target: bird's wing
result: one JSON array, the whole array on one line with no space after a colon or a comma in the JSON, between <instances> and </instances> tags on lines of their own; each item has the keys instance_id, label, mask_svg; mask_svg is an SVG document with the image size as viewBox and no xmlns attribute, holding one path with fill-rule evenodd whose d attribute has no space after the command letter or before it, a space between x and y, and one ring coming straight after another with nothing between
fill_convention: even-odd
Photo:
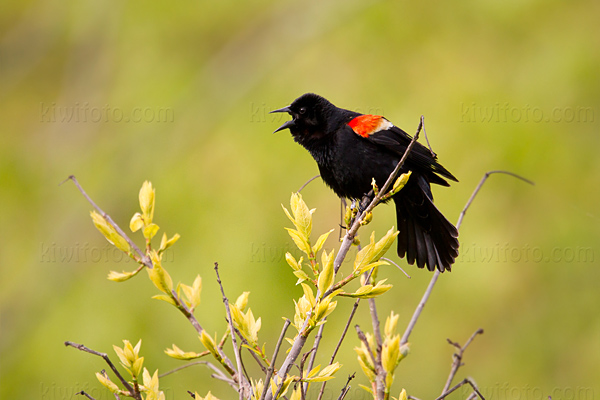
<instances>
[{"instance_id":1,"label":"bird's wing","mask_svg":"<svg viewBox=\"0 0 600 400\"><path fill-rule=\"evenodd\" d=\"M367 114L356 116L347 123L354 133L384 148L401 156L403 155L412 138L409 134L394 125L382 116L376 115ZM431 183L439 184L445 186L450 186L443 177L454 181L458 181L450 172L437 162L436 156L429 151L426 147L417 142L413 147L408 157L408 161L415 166L425 171L431 172L428 177Z\"/></svg>"}]
</instances>

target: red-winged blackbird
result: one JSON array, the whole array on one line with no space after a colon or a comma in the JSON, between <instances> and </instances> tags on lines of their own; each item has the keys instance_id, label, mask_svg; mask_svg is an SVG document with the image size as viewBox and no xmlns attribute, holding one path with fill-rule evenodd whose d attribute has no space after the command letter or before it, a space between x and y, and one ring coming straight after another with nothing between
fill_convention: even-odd
<instances>
[{"instance_id":1,"label":"red-winged blackbird","mask_svg":"<svg viewBox=\"0 0 600 400\"><path fill-rule=\"evenodd\" d=\"M308 150L316 161L323 181L341 198L360 200L372 189L372 177L381 187L401 159L412 137L380 115L365 115L337 107L322 97L309 92L296 99L291 105L271 112L288 112L293 119L286 122L274 132L289 129L295 141ZM405 257L410 265L416 263L420 269L426 265L429 270L450 270L458 253L458 232L454 225L448 221L434 205L430 183L449 186L445 178L458 181L453 175L436 161L436 157L426 147L416 142L400 172L413 171L405 187L392 197L396 206L398 230L398 256Z\"/></svg>"}]
</instances>

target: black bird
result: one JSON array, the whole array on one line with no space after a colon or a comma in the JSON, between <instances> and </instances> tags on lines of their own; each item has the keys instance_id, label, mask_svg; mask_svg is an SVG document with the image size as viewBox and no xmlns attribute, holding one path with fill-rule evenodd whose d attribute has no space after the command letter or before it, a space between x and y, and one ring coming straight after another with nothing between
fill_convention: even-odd
<instances>
[{"instance_id":1,"label":"black bird","mask_svg":"<svg viewBox=\"0 0 600 400\"><path fill-rule=\"evenodd\" d=\"M295 141L308 150L317 163L323 181L341 198L360 200L372 189L372 177L381 188L400 160L411 140L411 136L380 115L365 115L337 107L321 96L308 92L295 100L291 105L271 112L288 112L293 119L286 122L274 132L289 129ZM450 186L446 179L458 181L453 175L437 162L437 158L426 147L416 142L400 172L413 171L405 187L392 197L395 203L398 229L398 256L405 257L410 265L416 262L419 269L427 265L428 270L450 271L458 252L458 231L434 205L430 184Z\"/></svg>"}]
</instances>

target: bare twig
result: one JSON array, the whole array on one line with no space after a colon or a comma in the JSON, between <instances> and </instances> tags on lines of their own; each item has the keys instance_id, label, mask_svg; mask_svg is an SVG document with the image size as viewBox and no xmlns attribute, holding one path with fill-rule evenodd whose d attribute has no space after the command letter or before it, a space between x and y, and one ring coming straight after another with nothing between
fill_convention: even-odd
<instances>
[{"instance_id":1,"label":"bare twig","mask_svg":"<svg viewBox=\"0 0 600 400\"><path fill-rule=\"evenodd\" d=\"M161 374L159 374L159 378L162 378L169 375L192 366L205 364L208 361L194 361L166 372ZM203 351L200 356L209 355L211 351Z\"/></svg>"},{"instance_id":2,"label":"bare twig","mask_svg":"<svg viewBox=\"0 0 600 400\"><path fill-rule=\"evenodd\" d=\"M86 199L107 222L114 227L117 232L127 241L131 248L133 248L140 258L140 262L152 270L153 266L151 258L142 252L142 251L112 219L109 215L104 212L91 198L84 190L77 180L74 175L70 175L67 179L60 183L60 185L69 180L71 180Z\"/></svg>"},{"instance_id":3,"label":"bare twig","mask_svg":"<svg viewBox=\"0 0 600 400\"><path fill-rule=\"evenodd\" d=\"M319 329L316 336L315 335L315 340L313 346L311 350L311 358L308 364L308 371L312 370L316 357L320 342L323 336L323 332L326 324L322 324L319 328ZM302 394L305 395L305 394L308 389L308 382L306 382L305 384L304 382ZM326 320L326 317L323 319Z\"/></svg>"},{"instance_id":4,"label":"bare twig","mask_svg":"<svg viewBox=\"0 0 600 400\"><path fill-rule=\"evenodd\" d=\"M425 127L423 124L423 133L426 140L427 145L429 149L430 153L433 158L436 158L437 156L437 154L433 151L429 141L428 138Z\"/></svg>"},{"instance_id":5,"label":"bare twig","mask_svg":"<svg viewBox=\"0 0 600 400\"><path fill-rule=\"evenodd\" d=\"M111 381L110 378L107 373L106 370L102 369L100 373L104 376L103 377L109 381ZM113 393L113 397L114 396L116 400L121 400L119 393ZM139 389L138 386L135 386L134 389ZM139 393L139 390L137 390L137 393Z\"/></svg>"},{"instance_id":6,"label":"bare twig","mask_svg":"<svg viewBox=\"0 0 600 400\"><path fill-rule=\"evenodd\" d=\"M351 312L348 320L344 328L340 338L334 350L329 362L329 365L333 364L334 361L337 354L346 335L359 304L361 299L356 299ZM317 400L321 400L324 393L325 387L328 381L324 381L321 385L321 388L318 395Z\"/></svg>"},{"instance_id":7,"label":"bare twig","mask_svg":"<svg viewBox=\"0 0 600 400\"><path fill-rule=\"evenodd\" d=\"M259 400L263 400L265 397L270 384L271 377L274 371L274 367L279 350L282 342L285 336L287 330L290 324L291 323L289 319L286 319L275 348L271 361L271 363L268 369L264 384L263 391Z\"/></svg>"},{"instance_id":8,"label":"bare twig","mask_svg":"<svg viewBox=\"0 0 600 400\"><path fill-rule=\"evenodd\" d=\"M408 341L409 337L412 332L425 305L428 300L440 274L440 271L436 269L424 294L421 300L417 306L405 331L401 339L401 345L406 344Z\"/></svg>"},{"instance_id":9,"label":"bare twig","mask_svg":"<svg viewBox=\"0 0 600 400\"><path fill-rule=\"evenodd\" d=\"M457 230L461 225L464 216L474 200L474 199L480 190L487 179L493 174L501 173L502 174L506 174L521 180L531 185L535 185L534 182L519 175L508 171L502 170L493 170L485 173L484 175L470 197L460 215L456 226Z\"/></svg>"},{"instance_id":10,"label":"bare twig","mask_svg":"<svg viewBox=\"0 0 600 400\"><path fill-rule=\"evenodd\" d=\"M267 391L265 399L271 400L279 395L286 376L297 358L300 355L301 351L305 344L308 337L309 331L307 332L308 324L312 316L310 312L309 312L306 317L301 328L298 333L288 354L277 374L280 381L274 396L272 391Z\"/></svg>"},{"instance_id":11,"label":"bare twig","mask_svg":"<svg viewBox=\"0 0 600 400\"><path fill-rule=\"evenodd\" d=\"M439 270L436 270L433 275L428 286L411 319L405 331L401 340L401 344L407 343L410 335L435 285L440 274ZM519 179L525 182L533 185L533 182L521 176L508 171L498 170L494 170L486 172L469 199L460 214L456 226L457 230L461 228L464 216L478 193L489 176L496 173L501 173L509 175Z\"/></svg>"},{"instance_id":12,"label":"bare twig","mask_svg":"<svg viewBox=\"0 0 600 400\"><path fill-rule=\"evenodd\" d=\"M238 391L240 400L243 400L247 381L246 381L242 371L241 353L240 348L237 344L236 336L234 333L234 328L228 299L225 294L223 286L219 276L218 267L218 263L214 262L214 268L218 284L219 284L222 295L222 300L224 304L226 309L226 313L230 328L233 348L237 366L238 384L239 384Z\"/></svg>"},{"instance_id":13,"label":"bare twig","mask_svg":"<svg viewBox=\"0 0 600 400\"><path fill-rule=\"evenodd\" d=\"M79 350L101 357L109 366L113 372L121 382L126 389L128 391L132 394L135 399L141 400L141 396L140 393L135 391L134 389L120 373L110 359L106 353L102 353L91 349L82 344L75 343L70 341L65 341L64 344L68 347L73 347Z\"/></svg>"},{"instance_id":14,"label":"bare twig","mask_svg":"<svg viewBox=\"0 0 600 400\"><path fill-rule=\"evenodd\" d=\"M299 193L310 183L314 180L320 177L320 174L318 174L314 176L307 181L298 189L297 193Z\"/></svg>"},{"instance_id":15,"label":"bare twig","mask_svg":"<svg viewBox=\"0 0 600 400\"><path fill-rule=\"evenodd\" d=\"M174 289L172 288L171 293L173 300L177 303L177 307L184 315L190 322L198 334L202 334L203 328L195 317L192 312L187 306L184 301L181 300Z\"/></svg>"},{"instance_id":16,"label":"bare twig","mask_svg":"<svg viewBox=\"0 0 600 400\"><path fill-rule=\"evenodd\" d=\"M359 297L355 302L340 338L333 352L328 365L332 365L338 352L350 326L359 304L361 300ZM321 400L324 394L325 387L328 381L324 381L321 386L321 388L317 400ZM368 282L373 272L373 268L364 274L366 277L364 282Z\"/></svg>"},{"instance_id":17,"label":"bare twig","mask_svg":"<svg viewBox=\"0 0 600 400\"><path fill-rule=\"evenodd\" d=\"M371 297L368 301L372 325L377 347L375 350L376 354L375 353L376 359L374 364L376 371L376 381L377 399L383 399L385 390L385 372L382 365L381 355L382 345L383 345L380 327L380 323L377 311L375 299Z\"/></svg>"},{"instance_id":18,"label":"bare twig","mask_svg":"<svg viewBox=\"0 0 600 400\"><path fill-rule=\"evenodd\" d=\"M83 390L75 394L80 395L82 395L86 397L91 400L95 400L95 398L94 398L84 391Z\"/></svg>"},{"instance_id":19,"label":"bare twig","mask_svg":"<svg viewBox=\"0 0 600 400\"><path fill-rule=\"evenodd\" d=\"M364 344L367 349L372 362L373 362L373 365L376 365L376 358L372 351L371 347L369 344L365 334L362 331L359 326L360 325L355 325L355 329L356 329L359 340Z\"/></svg>"},{"instance_id":20,"label":"bare twig","mask_svg":"<svg viewBox=\"0 0 600 400\"><path fill-rule=\"evenodd\" d=\"M394 261L390 259L385 257L381 257L381 261L382 260L386 261L395 266L408 278L411 279L411 276L401 267L395 262Z\"/></svg>"},{"instance_id":21,"label":"bare twig","mask_svg":"<svg viewBox=\"0 0 600 400\"><path fill-rule=\"evenodd\" d=\"M480 328L476 330L462 347L457 343L452 342L450 339L447 339L448 342L457 349L457 352L453 354L453 362L450 373L442 391L442 393L446 392L450 387L455 376L459 368L463 365L462 362L463 355L465 351L477 335L483 334L484 330Z\"/></svg>"},{"instance_id":22,"label":"bare twig","mask_svg":"<svg viewBox=\"0 0 600 400\"><path fill-rule=\"evenodd\" d=\"M237 328L235 328L235 331L242 344L248 346L247 350L253 357L257 363L258 365L265 374L267 373L267 368L264 364L264 360L260 358L256 352L250 349L250 344ZM248 376L247 372L245 376Z\"/></svg>"},{"instance_id":23,"label":"bare twig","mask_svg":"<svg viewBox=\"0 0 600 400\"><path fill-rule=\"evenodd\" d=\"M485 400L484 396L481 393L477 387L477 385L469 378L465 378L465 379L447 391L443 393L437 398L434 400L443 400L447 396L458 389L459 388L466 384L469 384L473 389L476 394L483 400Z\"/></svg>"},{"instance_id":24,"label":"bare twig","mask_svg":"<svg viewBox=\"0 0 600 400\"><path fill-rule=\"evenodd\" d=\"M339 397L338 396L338 400L342 400L344 399L351 388L350 383L355 376L355 373L353 373L353 374L349 376L346 383L342 389L341 388L341 393Z\"/></svg>"}]
</instances>

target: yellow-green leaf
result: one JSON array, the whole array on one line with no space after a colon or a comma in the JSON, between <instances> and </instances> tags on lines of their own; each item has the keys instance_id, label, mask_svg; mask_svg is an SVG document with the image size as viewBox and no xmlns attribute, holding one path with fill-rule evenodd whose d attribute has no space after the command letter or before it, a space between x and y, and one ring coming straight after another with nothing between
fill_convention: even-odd
<instances>
[{"instance_id":1,"label":"yellow-green leaf","mask_svg":"<svg viewBox=\"0 0 600 400\"><path fill-rule=\"evenodd\" d=\"M152 185L149 181L145 181L142 186L139 193L139 197L140 207L142 211L145 224L149 224L152 223L154 213L155 199L155 190Z\"/></svg>"},{"instance_id":2,"label":"yellow-green leaf","mask_svg":"<svg viewBox=\"0 0 600 400\"><path fill-rule=\"evenodd\" d=\"M394 184L391 192L390 195L393 195L397 193L405 186L409 179L412 173L412 171L408 171L407 173L403 173L400 177L397 178Z\"/></svg>"},{"instance_id":3,"label":"yellow-green leaf","mask_svg":"<svg viewBox=\"0 0 600 400\"><path fill-rule=\"evenodd\" d=\"M199 353L193 352L186 352L184 351L174 344L173 344L171 349L166 349L165 352L167 355L173 358L181 360L190 360L198 358L203 356L204 355Z\"/></svg>"},{"instance_id":4,"label":"yellow-green leaf","mask_svg":"<svg viewBox=\"0 0 600 400\"><path fill-rule=\"evenodd\" d=\"M142 270L140 269L130 272L123 271L123 272L110 271L107 278L108 279L112 281L118 282L122 282L130 279Z\"/></svg>"},{"instance_id":5,"label":"yellow-green leaf","mask_svg":"<svg viewBox=\"0 0 600 400\"><path fill-rule=\"evenodd\" d=\"M121 391L120 390L117 385L104 376L102 373L98 372L97 371L96 376L97 378L100 383L107 388L108 388L111 393L118 393Z\"/></svg>"},{"instance_id":6,"label":"yellow-green leaf","mask_svg":"<svg viewBox=\"0 0 600 400\"><path fill-rule=\"evenodd\" d=\"M178 305L176 303L171 296L165 295L156 295L151 297L154 299L161 300L173 305L174 306Z\"/></svg>"},{"instance_id":7,"label":"yellow-green leaf","mask_svg":"<svg viewBox=\"0 0 600 400\"><path fill-rule=\"evenodd\" d=\"M180 239L180 235L176 233L174 236L167 240L167 236L164 232L161 241L160 248L159 248L161 252L164 251L170 247L176 242Z\"/></svg>"},{"instance_id":8,"label":"yellow-green leaf","mask_svg":"<svg viewBox=\"0 0 600 400\"><path fill-rule=\"evenodd\" d=\"M318 253L322 248L330 233L334 231L334 229L331 230L321 235L320 235L315 244L312 248L314 254Z\"/></svg>"},{"instance_id":9,"label":"yellow-green leaf","mask_svg":"<svg viewBox=\"0 0 600 400\"><path fill-rule=\"evenodd\" d=\"M130 224L130 229L132 232L136 232L144 226L144 222L142 216L139 212L136 212L131 219Z\"/></svg>"},{"instance_id":10,"label":"yellow-green leaf","mask_svg":"<svg viewBox=\"0 0 600 400\"><path fill-rule=\"evenodd\" d=\"M150 223L143 228L143 234L146 239L151 239L155 236L159 229L159 226L153 223Z\"/></svg>"},{"instance_id":11,"label":"yellow-green leaf","mask_svg":"<svg viewBox=\"0 0 600 400\"><path fill-rule=\"evenodd\" d=\"M162 267L161 262L155 262L161 260L157 257L153 257L154 265L153 269L146 269L150 278L157 288L164 293L170 295L173 288L173 283L171 278L167 271Z\"/></svg>"},{"instance_id":12,"label":"yellow-green leaf","mask_svg":"<svg viewBox=\"0 0 600 400\"><path fill-rule=\"evenodd\" d=\"M288 232L290 236L293 240L297 247L306 254L309 255L311 252L311 247L308 242L307 240L308 238L304 236L297 230L289 228L285 228Z\"/></svg>"},{"instance_id":13,"label":"yellow-green leaf","mask_svg":"<svg viewBox=\"0 0 600 400\"><path fill-rule=\"evenodd\" d=\"M324 250L322 254L322 265L323 269L319 275L318 282L317 286L321 294L323 294L330 289L333 284L334 280L334 268L333 264L334 258L333 259L334 252L333 250L328 254Z\"/></svg>"}]
</instances>

